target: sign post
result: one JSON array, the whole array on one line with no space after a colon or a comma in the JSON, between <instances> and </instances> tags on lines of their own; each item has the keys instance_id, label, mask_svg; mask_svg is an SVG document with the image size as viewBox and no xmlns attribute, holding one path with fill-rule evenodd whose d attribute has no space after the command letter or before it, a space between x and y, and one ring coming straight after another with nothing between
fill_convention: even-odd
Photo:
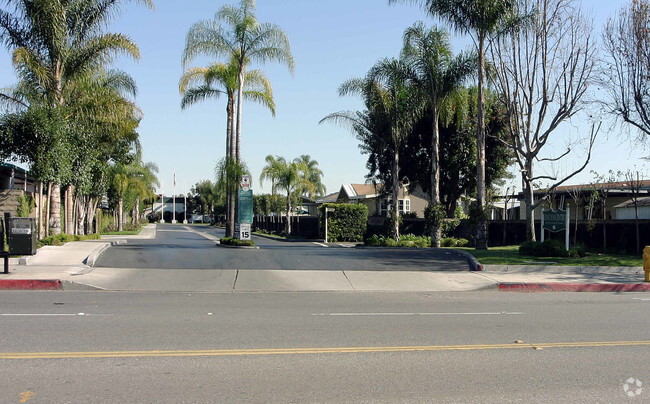
<instances>
[{"instance_id":1,"label":"sign post","mask_svg":"<svg viewBox=\"0 0 650 404\"><path fill-rule=\"evenodd\" d=\"M325 207L325 243L328 243L328 212L332 212L335 210L332 208Z\"/></svg>"},{"instance_id":2,"label":"sign post","mask_svg":"<svg viewBox=\"0 0 650 404\"><path fill-rule=\"evenodd\" d=\"M253 192L250 188L251 180L249 175L243 175L241 181L238 193L238 215L239 219L236 228L236 237L242 240L251 240L251 225L253 222Z\"/></svg>"},{"instance_id":3,"label":"sign post","mask_svg":"<svg viewBox=\"0 0 650 404\"><path fill-rule=\"evenodd\" d=\"M549 230L551 232L556 232L565 231L565 247L568 252L569 246L569 224L570 210L568 206L566 210L550 210L544 211L542 208L541 225L541 241L544 242L545 230Z\"/></svg>"}]
</instances>

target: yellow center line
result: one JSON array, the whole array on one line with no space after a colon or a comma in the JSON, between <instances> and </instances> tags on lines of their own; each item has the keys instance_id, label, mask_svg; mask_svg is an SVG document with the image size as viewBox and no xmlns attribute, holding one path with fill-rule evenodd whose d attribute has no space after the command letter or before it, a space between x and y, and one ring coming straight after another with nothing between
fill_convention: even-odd
<instances>
[{"instance_id":1,"label":"yellow center line","mask_svg":"<svg viewBox=\"0 0 650 404\"><path fill-rule=\"evenodd\" d=\"M97 358L150 357L181 357L214 356L294 355L309 354L350 353L375 353L398 352L439 351L478 350L503 349L514 349L531 348L533 344L535 348L564 348L587 347L613 347L636 346L650 346L650 341L603 341L601 342L566 342L523 344L519 343L497 344L453 345L421 346L373 347L346 347L312 348L233 349L221 350L169 350L135 351L78 352L34 352L0 353L0 359L64 359Z\"/></svg>"}]
</instances>

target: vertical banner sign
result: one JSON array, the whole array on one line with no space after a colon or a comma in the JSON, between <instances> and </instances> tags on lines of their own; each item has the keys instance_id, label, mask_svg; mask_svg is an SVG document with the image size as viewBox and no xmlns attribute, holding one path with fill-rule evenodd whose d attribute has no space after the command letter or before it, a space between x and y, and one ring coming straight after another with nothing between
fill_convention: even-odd
<instances>
[{"instance_id":1,"label":"vertical banner sign","mask_svg":"<svg viewBox=\"0 0 650 404\"><path fill-rule=\"evenodd\" d=\"M253 221L253 191L250 189L246 191L240 188L239 193L239 223L244 223L251 224Z\"/></svg>"},{"instance_id":2,"label":"vertical banner sign","mask_svg":"<svg viewBox=\"0 0 650 404\"><path fill-rule=\"evenodd\" d=\"M239 230L237 234L241 240L251 240L251 225L253 222L253 191L250 189L251 183L250 175L243 175L238 193L238 204Z\"/></svg>"}]
</instances>

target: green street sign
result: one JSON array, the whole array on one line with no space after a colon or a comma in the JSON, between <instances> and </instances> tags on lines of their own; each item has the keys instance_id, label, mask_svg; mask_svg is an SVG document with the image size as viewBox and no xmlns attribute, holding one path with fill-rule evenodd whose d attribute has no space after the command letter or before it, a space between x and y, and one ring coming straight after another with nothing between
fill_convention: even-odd
<instances>
[{"instance_id":1,"label":"green street sign","mask_svg":"<svg viewBox=\"0 0 650 404\"><path fill-rule=\"evenodd\" d=\"M253 192L250 188L247 190L239 189L239 195L238 193L239 203L239 223L253 224Z\"/></svg>"},{"instance_id":2,"label":"green street sign","mask_svg":"<svg viewBox=\"0 0 650 404\"><path fill-rule=\"evenodd\" d=\"M567 211L558 209L557 211L551 210L543 211L543 228L552 232L558 232L566 230Z\"/></svg>"}]
</instances>

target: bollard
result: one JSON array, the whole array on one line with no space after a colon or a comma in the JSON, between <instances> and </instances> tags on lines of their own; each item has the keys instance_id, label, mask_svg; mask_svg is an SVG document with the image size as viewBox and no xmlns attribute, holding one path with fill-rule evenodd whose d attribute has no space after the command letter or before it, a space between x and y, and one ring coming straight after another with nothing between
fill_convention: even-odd
<instances>
[{"instance_id":1,"label":"bollard","mask_svg":"<svg viewBox=\"0 0 650 404\"><path fill-rule=\"evenodd\" d=\"M650 282L650 246L646 246L643 251L643 267L645 274L645 282Z\"/></svg>"}]
</instances>

